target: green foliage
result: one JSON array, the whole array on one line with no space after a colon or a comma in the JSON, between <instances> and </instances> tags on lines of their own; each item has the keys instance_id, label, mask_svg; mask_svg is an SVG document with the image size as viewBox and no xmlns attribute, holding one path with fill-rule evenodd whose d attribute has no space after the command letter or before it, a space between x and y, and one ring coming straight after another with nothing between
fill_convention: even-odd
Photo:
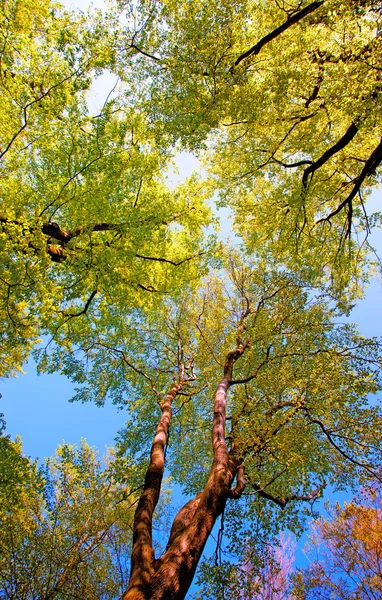
<instances>
[{"instance_id":1,"label":"green foliage","mask_svg":"<svg viewBox=\"0 0 382 600\"><path fill-rule=\"evenodd\" d=\"M215 565L212 560L203 562L199 572L198 582L201 586L200 590L194 596L195 600L201 600L209 597L229 600L234 597L243 600L291 600L293 564L295 557L294 553L296 545L292 538L281 533L279 538L273 540L271 545L268 540L262 540L258 547L254 548L249 545L245 548L245 561L240 565L236 565L227 560L217 560L218 552L215 557ZM259 551L261 545L261 554Z\"/></svg>"},{"instance_id":2,"label":"green foliage","mask_svg":"<svg viewBox=\"0 0 382 600\"><path fill-rule=\"evenodd\" d=\"M360 481L379 476L382 421L381 409L369 398L381 390L381 346L379 340L361 337L355 326L341 320L341 314L332 299L295 274L282 269L267 271L254 262L231 251L225 259L226 272L216 272L204 280L202 290L186 292L182 302L168 302L153 315L140 314L138 328L136 318L128 322L123 336L116 336L114 331L95 333L88 348L71 349L66 355L61 351L55 356L68 366L68 371L80 384L78 397L100 401L108 395L128 410L126 428L120 432L118 453L134 457L137 473L143 475L159 413L158 403L164 396L172 379L177 377L180 362L192 365L196 380L188 383L173 403L173 418L165 462L174 483L179 483L187 494L194 494L204 487L212 459L210 436L212 397L222 376L225 357L235 344L239 326L244 315L242 337L249 342L246 351L236 364L228 400L227 441L230 451L244 462L247 488L242 498L226 505L225 529L229 551L242 560L243 542L261 552L263 541L278 535L279 531L287 528L299 535L303 531L306 516L312 514L312 504L329 483L336 489L358 488Z\"/></svg>"},{"instance_id":3,"label":"green foliage","mask_svg":"<svg viewBox=\"0 0 382 600\"><path fill-rule=\"evenodd\" d=\"M26 457L22 455L22 447L20 439L13 441L7 436L1 433L0 438L0 462L2 466L0 480L0 488L1 492L0 501L0 510L2 525L4 527L4 519L11 517L11 510L16 519L21 517L20 525L27 529L35 524L32 516L33 510L39 509L39 499L42 488L42 479L38 471L36 463L31 461ZM24 511L26 498L28 501L32 512Z\"/></svg>"}]
</instances>

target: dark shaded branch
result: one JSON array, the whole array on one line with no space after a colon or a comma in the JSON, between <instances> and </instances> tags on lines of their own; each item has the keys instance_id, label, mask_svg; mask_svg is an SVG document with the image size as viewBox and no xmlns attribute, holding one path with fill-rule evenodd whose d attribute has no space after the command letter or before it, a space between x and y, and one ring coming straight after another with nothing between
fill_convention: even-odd
<instances>
[{"instance_id":1,"label":"dark shaded branch","mask_svg":"<svg viewBox=\"0 0 382 600\"><path fill-rule=\"evenodd\" d=\"M308 178L313 175L313 173L326 163L333 155L337 153L350 143L358 131L358 126L354 123L352 123L347 130L343 136L332 147L325 151L321 157L304 170L302 180L302 184L304 189L306 189L308 185Z\"/></svg>"},{"instance_id":2,"label":"dark shaded branch","mask_svg":"<svg viewBox=\"0 0 382 600\"><path fill-rule=\"evenodd\" d=\"M266 354L266 358L257 366L255 370L251 375L246 378L234 380L230 380L230 385L244 384L247 383L257 377L257 375L262 367L268 363L269 361L269 355L271 348L271 344L267 349Z\"/></svg>"},{"instance_id":3,"label":"dark shaded branch","mask_svg":"<svg viewBox=\"0 0 382 600\"><path fill-rule=\"evenodd\" d=\"M189 261L199 256L201 256L205 254L205 252L200 252L191 256L176 262L169 259L167 259L160 257L153 257L137 254L135 256L142 259L147 260L154 261L163 262L171 264L175 266L179 266L184 263Z\"/></svg>"},{"instance_id":4,"label":"dark shaded branch","mask_svg":"<svg viewBox=\"0 0 382 600\"><path fill-rule=\"evenodd\" d=\"M89 227L79 226L76 230L70 231L71 230L66 231L62 230L58 224L54 222L48 222L42 226L42 233L62 243L62 244L66 244L76 237L86 232L91 232L106 231L118 229L119 226L115 224L101 223Z\"/></svg>"},{"instance_id":5,"label":"dark shaded branch","mask_svg":"<svg viewBox=\"0 0 382 600\"><path fill-rule=\"evenodd\" d=\"M328 216L318 220L316 224L326 221L327 223L342 210L347 206L348 208L348 224L346 236L350 236L350 232L352 213L352 201L359 192L362 185L366 178L374 174L376 170L382 161L382 137L380 142L367 160L359 176L353 181L354 185L352 190L348 196L343 200L335 210L331 212Z\"/></svg>"},{"instance_id":6,"label":"dark shaded branch","mask_svg":"<svg viewBox=\"0 0 382 600\"><path fill-rule=\"evenodd\" d=\"M324 71L322 65L322 59L321 59L317 77L316 84L308 98L303 98L306 100L305 105L304 105L306 109L309 108L310 104L316 100L318 96L320 89L320 87L324 79Z\"/></svg>"},{"instance_id":7,"label":"dark shaded branch","mask_svg":"<svg viewBox=\"0 0 382 600\"><path fill-rule=\"evenodd\" d=\"M127 357L123 350L116 348L100 342L99 341L97 345L115 353L120 356L125 364L134 371L138 374L144 377L149 382L152 389L156 396L159 402L161 394L156 390L155 386L154 381L149 375L142 370L135 366ZM179 389L178 393L181 391Z\"/></svg>"},{"instance_id":8,"label":"dark shaded branch","mask_svg":"<svg viewBox=\"0 0 382 600\"><path fill-rule=\"evenodd\" d=\"M265 499L272 501L283 509L284 509L288 501L286 499L282 498L280 499L265 491L266 490L257 484L252 484L253 489L255 490L258 495Z\"/></svg>"},{"instance_id":9,"label":"dark shaded branch","mask_svg":"<svg viewBox=\"0 0 382 600\"><path fill-rule=\"evenodd\" d=\"M301 123L313 117L316 113L311 113L311 114L297 117L298 120L291 126L283 137L277 144L276 148L272 151L270 155L262 164L258 165L257 170L261 169L273 162L281 164L286 168L293 168L307 164L311 164L313 161L307 160L299 161L295 163L290 164L279 161L275 158L276 153L297 126ZM242 178L251 173L250 172L239 176L239 178Z\"/></svg>"},{"instance_id":10,"label":"dark shaded branch","mask_svg":"<svg viewBox=\"0 0 382 600\"><path fill-rule=\"evenodd\" d=\"M317 97L320 89L320 85L317 84L314 88L311 94L305 103L305 108L308 108L311 102L313 102Z\"/></svg>"},{"instance_id":11,"label":"dark shaded branch","mask_svg":"<svg viewBox=\"0 0 382 600\"><path fill-rule=\"evenodd\" d=\"M72 239L86 232L94 232L112 230L118 229L120 226L116 224L99 223L89 227L83 226L78 227L76 230L62 230L58 224L54 222L47 222L41 226L41 232L46 235L62 244L67 244ZM20 220L11 220L4 216L0 216L0 222L4 225L17 225L25 228L22 232L28 231L32 233L36 227L28 226Z\"/></svg>"},{"instance_id":12,"label":"dark shaded branch","mask_svg":"<svg viewBox=\"0 0 382 600\"><path fill-rule=\"evenodd\" d=\"M326 484L322 484L309 494L304 496L300 496L296 494L288 497L283 498L279 498L265 491L266 490L257 484L252 484L252 486L258 495L277 504L280 508L284 509L288 503L294 500L297 501L306 501L308 502L316 499L324 488Z\"/></svg>"},{"instance_id":13,"label":"dark shaded branch","mask_svg":"<svg viewBox=\"0 0 382 600\"><path fill-rule=\"evenodd\" d=\"M72 237L71 233L66 231L62 231L57 223L53 222L48 222L42 226L42 233L64 244L68 242Z\"/></svg>"},{"instance_id":14,"label":"dark shaded branch","mask_svg":"<svg viewBox=\"0 0 382 600\"><path fill-rule=\"evenodd\" d=\"M48 203L38 216L40 218L47 212L49 208L52 208L57 201L61 196L63 192L70 184L74 180L85 171L92 165L103 158L104 158L104 155L100 153L99 155L86 164L82 166L79 170L72 174L65 183L64 183L55 199ZM67 202L65 200L62 204L55 208L51 216L52 217L59 209L61 207Z\"/></svg>"},{"instance_id":15,"label":"dark shaded branch","mask_svg":"<svg viewBox=\"0 0 382 600\"><path fill-rule=\"evenodd\" d=\"M58 263L63 262L66 258L65 251L62 247L58 247L48 244L46 248L48 254L53 262L57 262Z\"/></svg>"},{"instance_id":16,"label":"dark shaded branch","mask_svg":"<svg viewBox=\"0 0 382 600\"><path fill-rule=\"evenodd\" d=\"M25 105L22 110L23 112L23 118L24 122L19 129L13 136L3 151L0 151L0 160L9 151L14 142L17 138L28 125L28 111L33 105L37 104L47 97L51 92L71 79L81 72L81 69L77 69L74 73L72 73L60 81L53 85L44 92L39 96L30 102Z\"/></svg>"},{"instance_id":17,"label":"dark shaded branch","mask_svg":"<svg viewBox=\"0 0 382 600\"><path fill-rule=\"evenodd\" d=\"M66 258L65 246L74 238L86 232L90 233L94 232L103 231L115 230L119 228L119 225L114 224L102 223L96 224L90 227L79 226L75 231L69 231L62 230L58 224L54 222L48 222L41 226L41 232L45 235L50 236L48 242L55 240L60 243L60 247L47 242L46 251L53 261L59 263L63 262ZM23 228L23 236L27 233L33 234L35 227L26 225L22 222L17 220L10 220L6 217L0 215L0 223L4 225L16 225ZM40 250L31 242L29 242L29 246L38 252Z\"/></svg>"},{"instance_id":18,"label":"dark shaded branch","mask_svg":"<svg viewBox=\"0 0 382 600\"><path fill-rule=\"evenodd\" d=\"M138 283L135 285L141 289L148 292L155 293L167 294L170 292L166 291L159 290L150 285L146 286L142 284Z\"/></svg>"},{"instance_id":19,"label":"dark shaded branch","mask_svg":"<svg viewBox=\"0 0 382 600\"><path fill-rule=\"evenodd\" d=\"M238 66L243 60L252 55L257 55L263 47L306 16L320 7L324 2L324 0L320 0L312 3L292 15L281 25L265 36L251 48L239 56L234 63L234 67Z\"/></svg>"},{"instance_id":20,"label":"dark shaded branch","mask_svg":"<svg viewBox=\"0 0 382 600\"><path fill-rule=\"evenodd\" d=\"M140 194L142 187L143 179L144 178L140 177L138 188L136 195L136 196L133 207L135 209L137 206Z\"/></svg>"},{"instance_id":21,"label":"dark shaded branch","mask_svg":"<svg viewBox=\"0 0 382 600\"><path fill-rule=\"evenodd\" d=\"M44 235L49 236L48 242L46 250L53 262L62 263L66 258L65 246L73 239L83 234L90 234L95 232L110 231L121 231L123 225L114 223L99 223L87 226L80 226L74 230L64 230L55 222L51 221L37 227L29 226L18 220L11 220L6 217L0 215L0 222L3 226L10 225L15 225L23 227L23 236L27 232L32 234L36 228L41 230ZM173 261L169 259L158 257L154 257L137 254L135 256L142 259L167 263L177 266L194 259L205 254L205 252L200 252L179 261ZM166 221L161 221L160 224L166 226L181 216L181 213L174 215ZM146 291L159 292L151 286L146 287L141 284L136 284ZM48 243L53 241L59 242L60 246L50 243ZM38 251L31 241L29 246Z\"/></svg>"},{"instance_id":22,"label":"dark shaded branch","mask_svg":"<svg viewBox=\"0 0 382 600\"><path fill-rule=\"evenodd\" d=\"M134 44L130 44L130 48L131 48L135 50L139 53L143 55L156 61L161 62L161 59L144 51Z\"/></svg>"},{"instance_id":23,"label":"dark shaded branch","mask_svg":"<svg viewBox=\"0 0 382 600\"><path fill-rule=\"evenodd\" d=\"M330 431L329 431L319 419L311 417L306 409L305 410L306 416L310 422L318 425L326 437L330 444L334 447L336 451L348 461L357 466L364 469L379 481L382 482L382 478L366 464L358 461L350 456L334 441Z\"/></svg>"},{"instance_id":24,"label":"dark shaded branch","mask_svg":"<svg viewBox=\"0 0 382 600\"><path fill-rule=\"evenodd\" d=\"M206 303L206 297L207 296L203 295L203 304L202 309L199 315L195 324L197 329L199 332L202 338L205 345L211 354L214 360L219 367L222 367L223 365L216 355L211 345L209 344L208 337L204 335L203 331L200 324L201 318L203 315L205 311Z\"/></svg>"},{"instance_id":25,"label":"dark shaded branch","mask_svg":"<svg viewBox=\"0 0 382 600\"><path fill-rule=\"evenodd\" d=\"M92 301L98 292L98 290L96 290L91 293L91 294L84 307L80 312L76 313L62 313L66 316L71 317L77 317L82 315L86 313L91 304Z\"/></svg>"},{"instance_id":26,"label":"dark shaded branch","mask_svg":"<svg viewBox=\"0 0 382 600\"><path fill-rule=\"evenodd\" d=\"M271 161L285 168L296 168L300 166L308 165L312 165L312 161L307 159L308 160L303 160L293 163L286 163L277 159L273 156L272 157Z\"/></svg>"}]
</instances>

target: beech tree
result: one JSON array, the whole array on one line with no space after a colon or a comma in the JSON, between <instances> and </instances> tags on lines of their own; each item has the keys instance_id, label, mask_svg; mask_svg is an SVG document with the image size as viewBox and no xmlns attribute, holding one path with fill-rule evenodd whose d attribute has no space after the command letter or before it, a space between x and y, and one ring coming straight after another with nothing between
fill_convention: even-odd
<instances>
[{"instance_id":1,"label":"beech tree","mask_svg":"<svg viewBox=\"0 0 382 600\"><path fill-rule=\"evenodd\" d=\"M191 583L206 542L216 521L223 513L230 540L230 553L236 554L239 566L243 547L261 548L261 541L282 527L288 527L298 532L303 522L302 504L312 502L322 494L327 483L357 487L364 478L380 478L380 439L374 435L382 427L379 407L369 405L368 395L380 389L380 347L377 340L367 340L357 334L354 326L338 324L338 314L333 305L295 275L282 270L266 273L256 265L243 264L239 257L230 256L227 267L231 274L230 279L213 276L204 282L203 291L195 294L191 290L181 302L165 304L155 315L131 319L122 338L116 338L116 331L95 329L84 347L75 335L68 336L66 350L45 348L44 359L51 370L63 364L68 374L79 383L78 397L101 402L108 394L127 408L129 420L120 435L119 452L129 455L140 472L146 471L144 487L135 515L130 580L123 598L183 598ZM160 494L166 454L166 468L191 498L175 517L164 553L155 559L152 526L153 516ZM214 397L212 431L211 426L211 396ZM204 572L209 578L210 568L205 563Z\"/></svg>"},{"instance_id":2,"label":"beech tree","mask_svg":"<svg viewBox=\"0 0 382 600\"><path fill-rule=\"evenodd\" d=\"M204 563L201 571L209 583L236 568L239 576L245 547L261 550L263 540L285 527L300 532L304 523L304 507L319 497L329 482L336 489L381 477L381 411L367 396L380 390L380 342L361 337L354 326L342 323L369 273L367 234L377 218L366 215L365 198L376 181L380 158L380 6L372 0L320 0L316 2L236 1L120 2L105 16L74 16L45 1L32 10L28 0L2 3L1 87L3 96L2 166L0 230L3 376L16 372L42 336L44 340L35 355L41 372L58 371L78 383L76 399L103 404L108 398L127 411L127 423L119 438L118 452L136 465L131 481L145 480L134 517L130 575L122 599L184 599L214 525L222 517L236 565ZM190 498L173 521L166 548L155 558L152 518L160 497L165 466ZM205 231L213 219L210 206L216 194L230 207L244 249L226 249ZM206 165L206 176L194 175L174 189L166 181L173 156L180 148L194 151ZM90 114L85 97L91 82L107 68L122 81L97 115Z\"/></svg>"}]
</instances>

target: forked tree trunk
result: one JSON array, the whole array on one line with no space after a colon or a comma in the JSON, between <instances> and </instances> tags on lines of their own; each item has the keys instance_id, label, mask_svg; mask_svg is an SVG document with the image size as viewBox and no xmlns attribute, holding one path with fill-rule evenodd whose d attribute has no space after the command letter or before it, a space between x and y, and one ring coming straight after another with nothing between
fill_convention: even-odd
<instances>
[{"instance_id":1,"label":"forked tree trunk","mask_svg":"<svg viewBox=\"0 0 382 600\"><path fill-rule=\"evenodd\" d=\"M238 347L227 355L223 377L215 393L212 433L213 461L207 483L203 491L197 494L195 498L186 503L178 513L173 522L166 551L159 559L155 559L152 543L152 517L159 498L164 468L164 450L167 439L171 417L171 406L174 399L182 388L186 380L181 377L178 383L174 384L161 406L162 414L158 424L152 445L150 463L146 475L144 489L138 504L135 516L130 581L128 587L120 600L183 600L191 584L206 542L216 521L223 511L227 498L239 498L244 489L243 466L230 457L225 438L226 404L226 397L232 375L232 369L235 362L243 353L246 347L239 337ZM235 477L237 482L235 489L230 489Z\"/></svg>"}]
</instances>

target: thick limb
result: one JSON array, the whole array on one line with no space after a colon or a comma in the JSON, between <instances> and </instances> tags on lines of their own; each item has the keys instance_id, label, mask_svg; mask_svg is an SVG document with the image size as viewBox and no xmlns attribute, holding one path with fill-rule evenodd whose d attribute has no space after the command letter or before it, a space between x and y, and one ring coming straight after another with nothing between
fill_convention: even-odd
<instances>
[{"instance_id":1,"label":"thick limb","mask_svg":"<svg viewBox=\"0 0 382 600\"><path fill-rule=\"evenodd\" d=\"M161 405L162 414L157 426L151 449L150 462L146 474L143 492L139 500L135 515L134 524L133 545L131 559L131 572L129 585L121 600L143 600L147 598L147 589L154 573L154 553L152 543L152 524L153 514L159 499L164 469L164 451L167 440L172 414L171 405L178 392L182 389L183 381L173 386Z\"/></svg>"}]
</instances>

